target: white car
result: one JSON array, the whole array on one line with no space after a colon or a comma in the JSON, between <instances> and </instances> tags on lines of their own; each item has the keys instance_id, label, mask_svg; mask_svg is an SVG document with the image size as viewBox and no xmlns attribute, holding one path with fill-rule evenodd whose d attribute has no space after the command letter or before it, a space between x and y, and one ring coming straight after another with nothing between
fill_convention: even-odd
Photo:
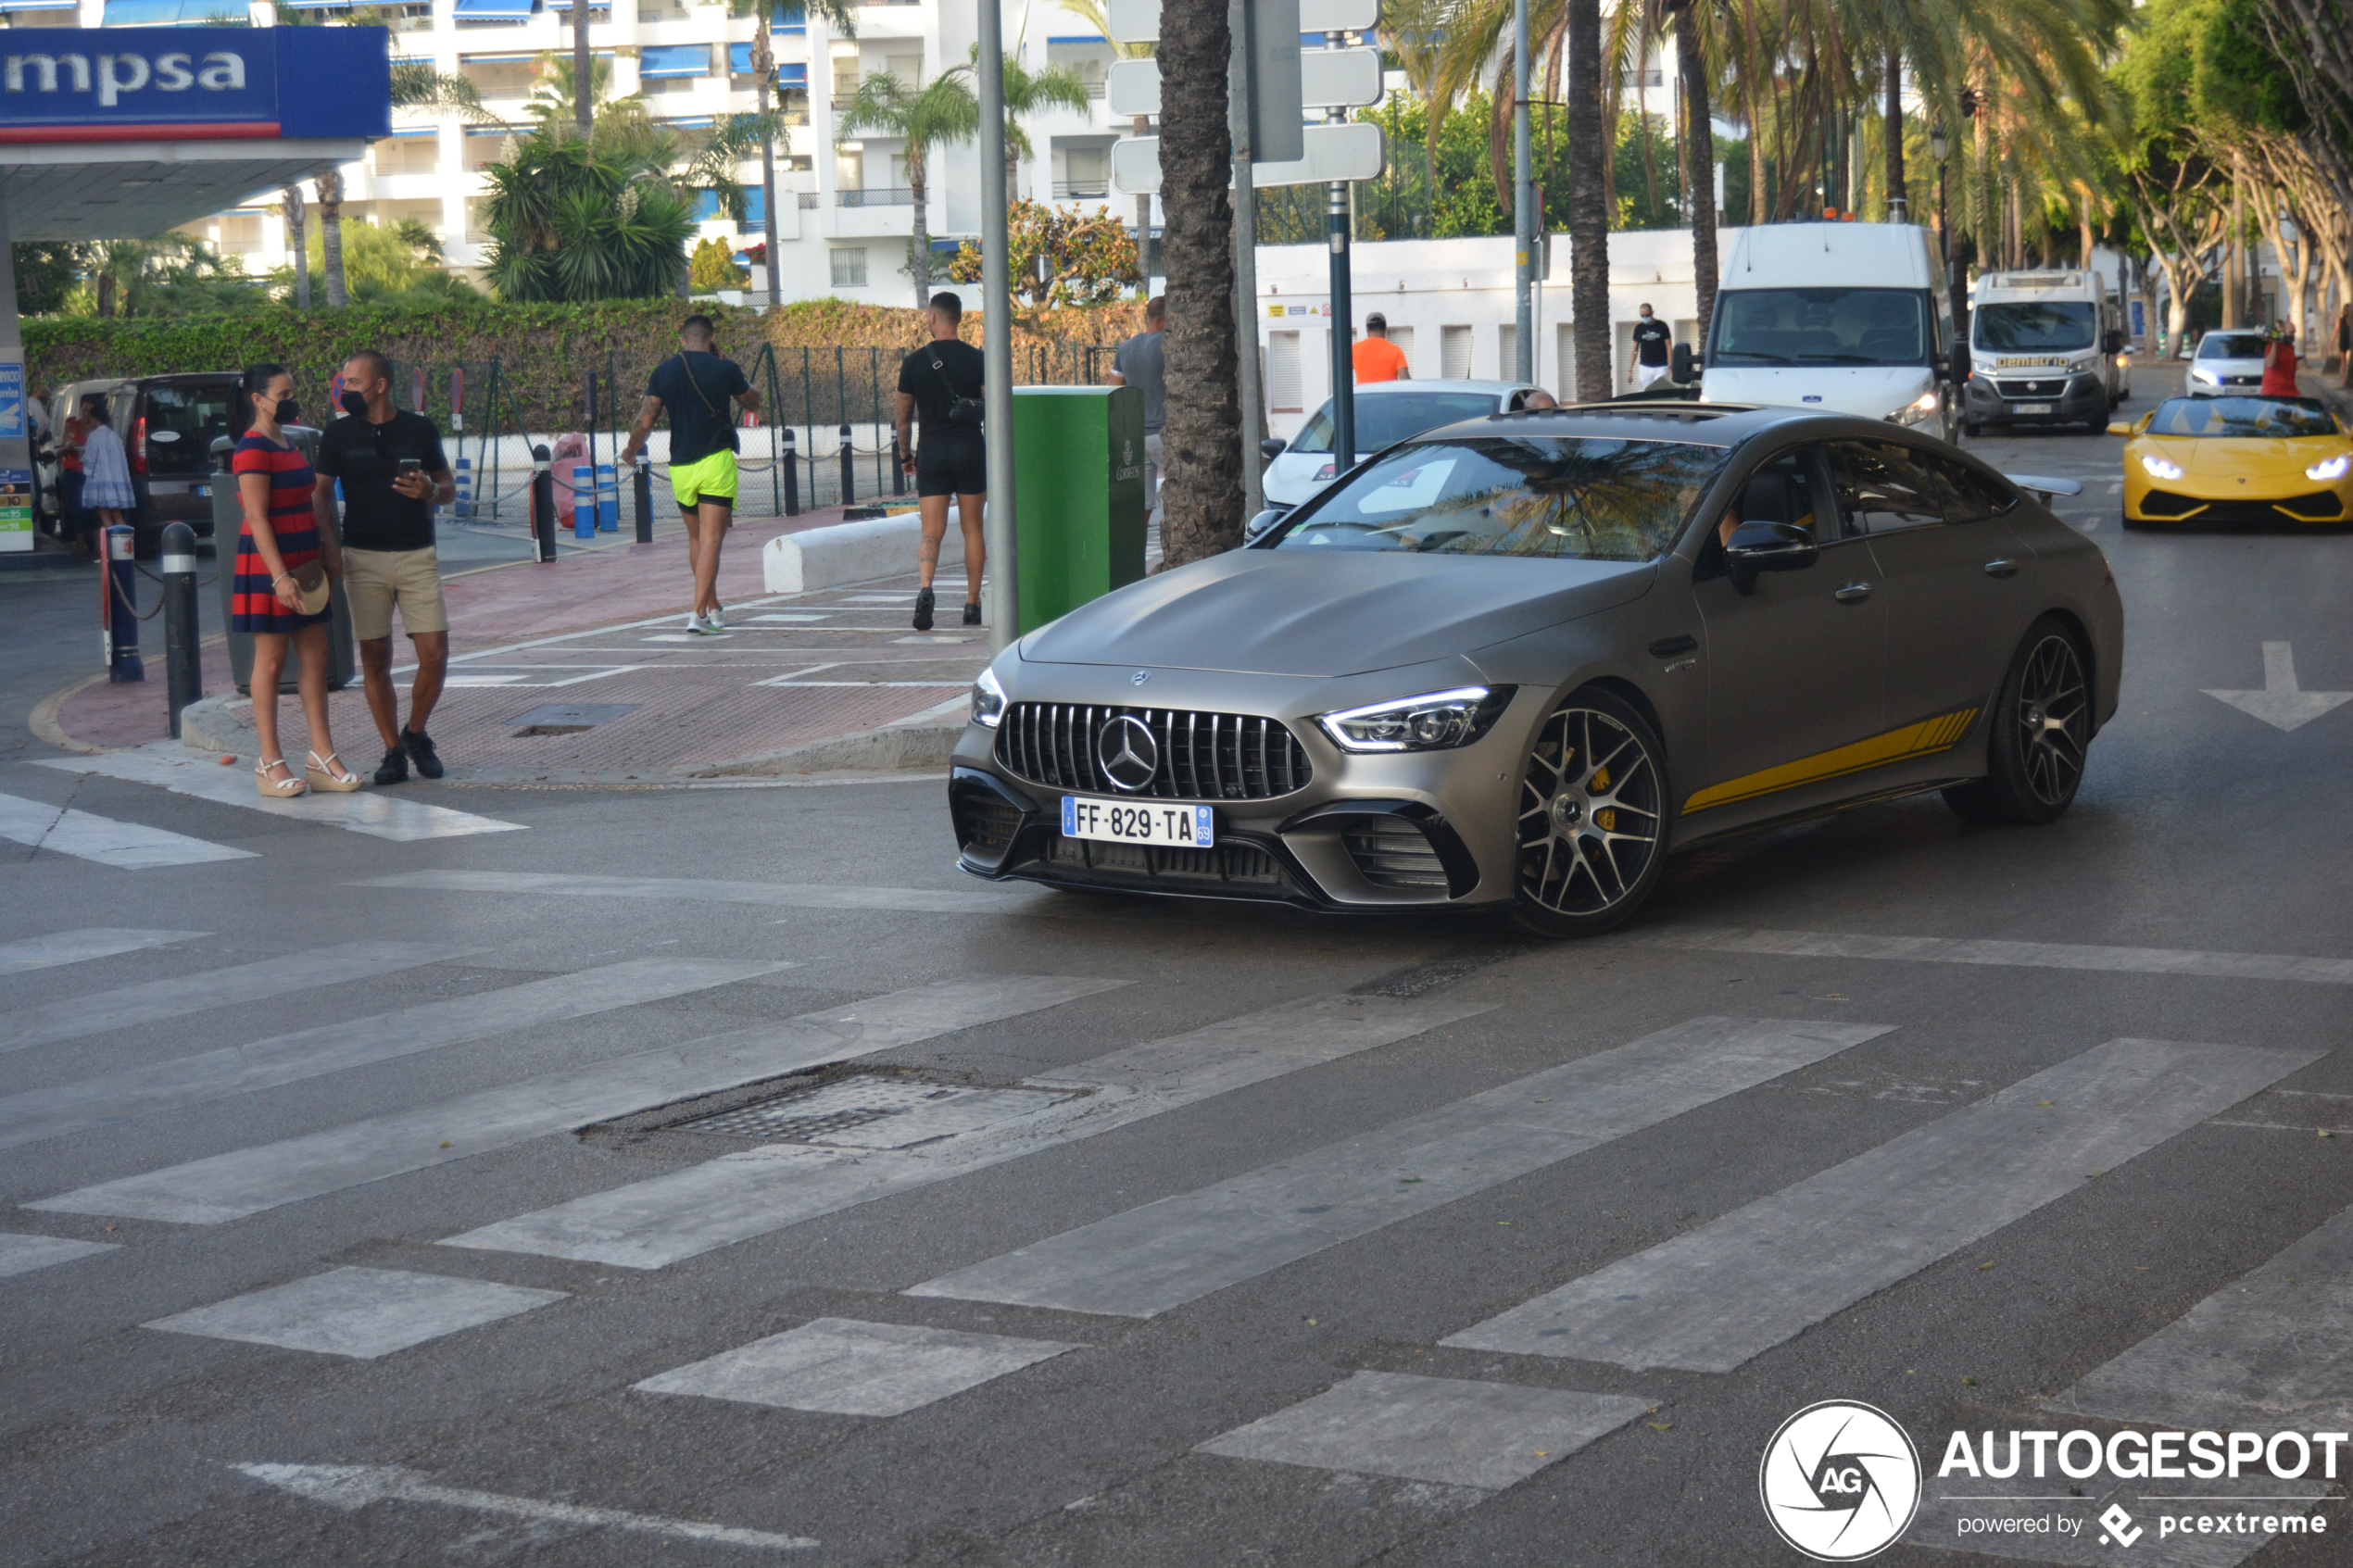
<instances>
[{"instance_id":1,"label":"white car","mask_svg":"<svg viewBox=\"0 0 2353 1568\"><path fill-rule=\"evenodd\" d=\"M2186 395L2193 397L2255 395L2261 386L2265 336L2258 331L2208 331L2200 339L2186 376Z\"/></svg>"},{"instance_id":2,"label":"white car","mask_svg":"<svg viewBox=\"0 0 2353 1568\"><path fill-rule=\"evenodd\" d=\"M1357 386L1354 397L1354 457L1359 461L1398 442L1460 420L1522 409L1529 395L1542 390L1530 383L1465 380L1419 381L1401 380ZM1327 400L1287 445L1271 438L1263 445L1270 461L1263 476L1263 487L1267 508L1289 509L1310 498L1338 477L1331 444L1331 407Z\"/></svg>"}]
</instances>

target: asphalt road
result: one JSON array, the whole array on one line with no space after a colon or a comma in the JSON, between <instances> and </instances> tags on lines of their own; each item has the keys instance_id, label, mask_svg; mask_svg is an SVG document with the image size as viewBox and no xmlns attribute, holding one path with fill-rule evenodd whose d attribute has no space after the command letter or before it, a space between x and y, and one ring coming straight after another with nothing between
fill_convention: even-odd
<instances>
[{"instance_id":1,"label":"asphalt road","mask_svg":"<svg viewBox=\"0 0 2353 1568\"><path fill-rule=\"evenodd\" d=\"M1786 1417L1818 1399L1868 1400L1904 1425L1931 1467L1920 1523L1879 1562L2347 1562L2344 1481L2174 1483L2172 1494L2287 1495L2331 1535L2160 1537L2161 1505L2066 1478L1967 1486L1933 1474L1954 1430L2345 1428L2353 1411L2353 1066L2343 1051L2353 986L2353 708L2283 731L2207 693L2266 687L2266 644L2286 644L2302 691L2353 692L2352 537L2121 533L2112 438L2015 435L1979 444L2005 467L2084 479L2074 517L2110 555L2129 611L2123 699L2070 815L2050 829L1970 829L1928 797L1684 856L1639 922L1603 942L1547 947L1466 920L1354 919L989 888L953 870L938 781L604 792L422 786L273 814L201 764L157 783L51 766L22 715L88 665L78 588L0 584L0 832L69 805L39 850L0 842L0 1564L44 1563L1773 1564L1797 1562L1759 1506L1759 1458ZM2029 1493L2054 1532L1962 1541L1948 1498ZM2108 1500L2138 1518L2133 1549L2097 1544ZM735 1086L815 1069L793 1100Z\"/></svg>"}]
</instances>

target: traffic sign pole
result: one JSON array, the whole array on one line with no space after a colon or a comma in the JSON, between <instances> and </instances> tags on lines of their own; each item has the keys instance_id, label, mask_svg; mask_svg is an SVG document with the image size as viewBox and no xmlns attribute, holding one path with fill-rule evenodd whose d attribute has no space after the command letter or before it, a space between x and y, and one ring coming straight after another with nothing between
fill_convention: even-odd
<instances>
[{"instance_id":1,"label":"traffic sign pole","mask_svg":"<svg viewBox=\"0 0 2353 1568\"><path fill-rule=\"evenodd\" d=\"M1530 50L1529 0L1515 0L1514 209L1516 242L1516 376L1523 383L1532 381L1535 353L1533 296L1536 223L1529 117Z\"/></svg>"},{"instance_id":2,"label":"traffic sign pole","mask_svg":"<svg viewBox=\"0 0 2353 1568\"><path fill-rule=\"evenodd\" d=\"M1020 636L1012 376L1012 315L1005 146L1004 79L1000 0L979 0L977 74L982 195L986 475L988 488L984 518L988 627L992 652L1001 652Z\"/></svg>"}]
</instances>

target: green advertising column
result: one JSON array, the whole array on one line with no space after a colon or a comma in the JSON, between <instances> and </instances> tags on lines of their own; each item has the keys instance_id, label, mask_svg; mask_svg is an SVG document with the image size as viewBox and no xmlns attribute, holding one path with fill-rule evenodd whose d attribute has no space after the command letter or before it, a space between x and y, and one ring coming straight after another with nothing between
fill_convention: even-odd
<instances>
[{"instance_id":1,"label":"green advertising column","mask_svg":"<svg viewBox=\"0 0 2353 1568\"><path fill-rule=\"evenodd\" d=\"M1022 386L1013 388L1013 416L1020 631L1025 633L1143 575L1146 519L1143 393L1133 386Z\"/></svg>"}]
</instances>

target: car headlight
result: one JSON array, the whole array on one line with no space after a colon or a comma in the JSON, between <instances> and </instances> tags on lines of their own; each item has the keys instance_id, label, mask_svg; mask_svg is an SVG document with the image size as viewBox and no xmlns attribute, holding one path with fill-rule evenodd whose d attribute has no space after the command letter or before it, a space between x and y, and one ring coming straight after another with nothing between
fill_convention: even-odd
<instances>
[{"instance_id":1,"label":"car headlight","mask_svg":"<svg viewBox=\"0 0 2353 1568\"><path fill-rule=\"evenodd\" d=\"M2319 482L2330 482L2343 478L2353 466L2353 454L2341 454L2307 468L2305 471L2307 479Z\"/></svg>"},{"instance_id":2,"label":"car headlight","mask_svg":"<svg viewBox=\"0 0 2353 1568\"><path fill-rule=\"evenodd\" d=\"M1911 402L1887 416L1890 420L1907 425L1919 423L1934 413L1941 405L1938 392L1932 388Z\"/></svg>"},{"instance_id":3,"label":"car headlight","mask_svg":"<svg viewBox=\"0 0 2353 1568\"><path fill-rule=\"evenodd\" d=\"M991 670L984 669L975 683L971 696L971 721L992 729L999 727L1003 717L1006 706L1006 694Z\"/></svg>"},{"instance_id":4,"label":"car headlight","mask_svg":"<svg viewBox=\"0 0 2353 1568\"><path fill-rule=\"evenodd\" d=\"M1317 723L1342 751L1360 753L1425 751L1458 747L1480 739L1506 706L1516 687L1471 686L1383 702L1318 716Z\"/></svg>"},{"instance_id":5,"label":"car headlight","mask_svg":"<svg viewBox=\"0 0 2353 1568\"><path fill-rule=\"evenodd\" d=\"M2180 466L2159 456L2149 454L2139 458L2146 473L2162 480L2177 480L2182 478L2185 470Z\"/></svg>"},{"instance_id":6,"label":"car headlight","mask_svg":"<svg viewBox=\"0 0 2353 1568\"><path fill-rule=\"evenodd\" d=\"M2209 384L2219 384L2219 378L2214 372L2194 367L2189 373L2189 380L2196 382L2200 382Z\"/></svg>"}]
</instances>

